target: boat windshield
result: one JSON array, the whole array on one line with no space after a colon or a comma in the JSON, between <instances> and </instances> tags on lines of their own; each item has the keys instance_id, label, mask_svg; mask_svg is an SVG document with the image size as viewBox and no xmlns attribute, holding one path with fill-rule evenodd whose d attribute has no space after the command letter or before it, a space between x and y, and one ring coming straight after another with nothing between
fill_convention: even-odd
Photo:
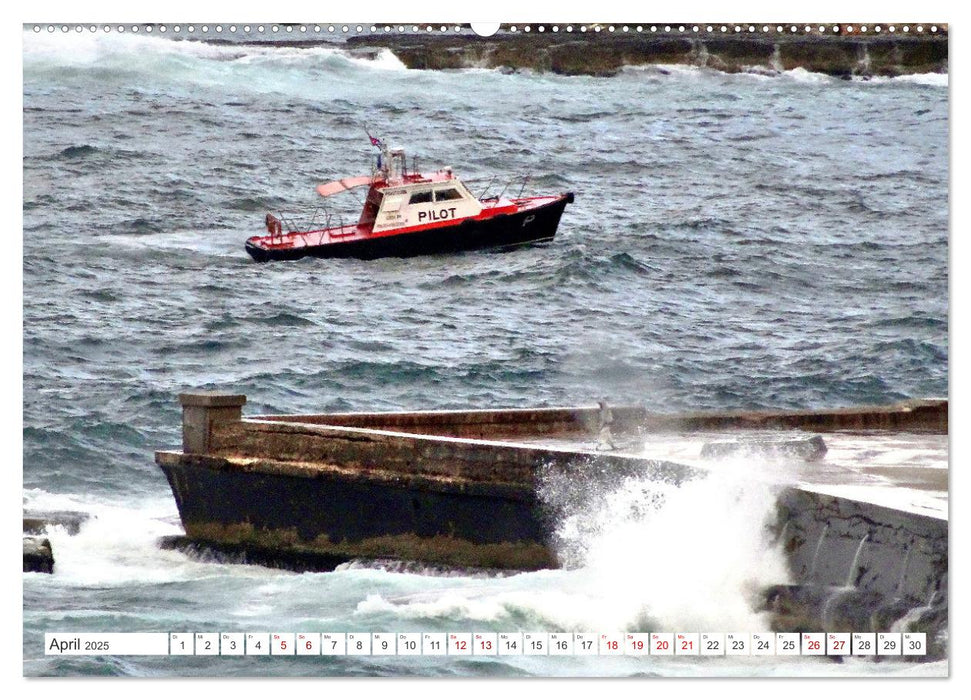
<instances>
[{"instance_id":1,"label":"boat windshield","mask_svg":"<svg viewBox=\"0 0 971 700\"><path fill-rule=\"evenodd\" d=\"M463 197L456 188L448 188L447 189L437 190L435 193L435 202L448 201L462 199Z\"/></svg>"}]
</instances>

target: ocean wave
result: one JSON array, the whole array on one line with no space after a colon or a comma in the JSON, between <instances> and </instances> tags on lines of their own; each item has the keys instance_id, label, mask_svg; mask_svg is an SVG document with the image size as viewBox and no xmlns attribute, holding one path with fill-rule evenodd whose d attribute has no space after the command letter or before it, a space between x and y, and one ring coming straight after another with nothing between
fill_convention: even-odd
<instances>
[{"instance_id":1,"label":"ocean wave","mask_svg":"<svg viewBox=\"0 0 971 700\"><path fill-rule=\"evenodd\" d=\"M86 32L75 34L55 34L24 32L23 59L25 82L35 75L50 75L66 71L88 73L97 70L99 77L147 74L155 81L162 77L212 85L227 84L246 87L256 92L275 91L288 83L280 78L279 72L294 69L319 73L346 74L362 70L405 71L405 66L388 48L373 51L347 50L338 47L317 45L305 47L242 44L214 44L200 41L127 34L94 34Z\"/></svg>"},{"instance_id":2,"label":"ocean wave","mask_svg":"<svg viewBox=\"0 0 971 700\"><path fill-rule=\"evenodd\" d=\"M316 326L316 322L299 314L281 311L267 315L254 315L244 319L249 322L270 326L277 326L285 328Z\"/></svg>"},{"instance_id":3,"label":"ocean wave","mask_svg":"<svg viewBox=\"0 0 971 700\"><path fill-rule=\"evenodd\" d=\"M49 512L64 511L80 513L87 517L75 535L62 526L53 526L47 533L56 556L54 584L55 595L61 591L97 585L106 596L120 595L127 598L148 595L148 591L139 592L138 587L149 586L157 589L173 583L210 578L229 566L194 560L179 551L158 548L160 537L183 535L174 501L164 496L86 495L82 497L34 488L24 490L24 511ZM267 576L249 566L250 571L233 571L234 576ZM84 616L85 611L69 610L53 617Z\"/></svg>"},{"instance_id":4,"label":"ocean wave","mask_svg":"<svg viewBox=\"0 0 971 700\"><path fill-rule=\"evenodd\" d=\"M676 76L683 77L698 78L708 73L713 74L717 72L713 69L702 66L689 64L666 64L658 63L656 64L648 64L626 65L620 69L620 74L659 76Z\"/></svg>"},{"instance_id":5,"label":"ocean wave","mask_svg":"<svg viewBox=\"0 0 971 700\"><path fill-rule=\"evenodd\" d=\"M812 84L817 84L828 83L837 80L833 77L822 73L812 72L802 67L798 67L793 69L781 72L781 75L797 82Z\"/></svg>"},{"instance_id":6,"label":"ocean wave","mask_svg":"<svg viewBox=\"0 0 971 700\"><path fill-rule=\"evenodd\" d=\"M77 146L72 146L62 149L57 155L58 158L72 160L82 158L97 153L99 149L88 144L84 144Z\"/></svg>"},{"instance_id":7,"label":"ocean wave","mask_svg":"<svg viewBox=\"0 0 971 700\"><path fill-rule=\"evenodd\" d=\"M909 74L898 76L891 78L873 78L872 80L876 82L907 83L947 88L949 87L949 73L921 73L919 74Z\"/></svg>"},{"instance_id":8,"label":"ocean wave","mask_svg":"<svg viewBox=\"0 0 971 700\"><path fill-rule=\"evenodd\" d=\"M178 41L157 36L111 33L36 33L24 31L23 53L25 70L31 68L58 66L92 66L117 58L148 60L153 56L190 56L220 60L242 57L246 53L239 48L214 45L196 41Z\"/></svg>"},{"instance_id":9,"label":"ocean wave","mask_svg":"<svg viewBox=\"0 0 971 700\"><path fill-rule=\"evenodd\" d=\"M527 629L531 627L561 631L664 629L765 629L765 615L752 611L751 593L766 583L788 580L781 551L767 534L764 525L774 515L776 482L789 478L775 467L747 462L743 463L722 462L714 474L679 487L655 483L648 478L632 477L610 486L576 482L575 475L558 479L548 474L542 478L541 498L557 510L555 543L559 555L568 563L565 569L521 573L505 577L453 583L454 579L436 579L417 591L408 591L405 580L395 589L364 594L354 609L355 618L445 624L458 620ZM673 578L653 575L658 561L678 561L682 575ZM705 524L715 517L721 526L716 535ZM630 542L639 542L637 556L630 556ZM664 537L655 537L657 531L669 533Z\"/></svg>"}]
</instances>

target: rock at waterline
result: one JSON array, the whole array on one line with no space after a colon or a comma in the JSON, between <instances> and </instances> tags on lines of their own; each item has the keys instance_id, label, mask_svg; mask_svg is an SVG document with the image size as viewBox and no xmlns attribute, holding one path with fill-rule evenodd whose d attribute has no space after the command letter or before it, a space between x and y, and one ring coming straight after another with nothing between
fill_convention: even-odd
<instances>
[{"instance_id":1,"label":"rock at waterline","mask_svg":"<svg viewBox=\"0 0 971 700\"><path fill-rule=\"evenodd\" d=\"M52 574L54 565L54 559L50 542L46 537L23 537L23 572L36 572Z\"/></svg>"},{"instance_id":2,"label":"rock at waterline","mask_svg":"<svg viewBox=\"0 0 971 700\"><path fill-rule=\"evenodd\" d=\"M770 439L763 439L717 442L709 442L704 445L701 452L702 458L715 458L757 456L780 459L800 459L806 461L816 461L822 458L828 450L822 437L817 435L807 439L778 440Z\"/></svg>"},{"instance_id":3,"label":"rock at waterline","mask_svg":"<svg viewBox=\"0 0 971 700\"><path fill-rule=\"evenodd\" d=\"M72 536L78 534L81 525L91 517L88 513L74 511L35 511L23 513L23 534L38 535L47 533L50 526L59 526L64 527L67 533Z\"/></svg>"}]
</instances>

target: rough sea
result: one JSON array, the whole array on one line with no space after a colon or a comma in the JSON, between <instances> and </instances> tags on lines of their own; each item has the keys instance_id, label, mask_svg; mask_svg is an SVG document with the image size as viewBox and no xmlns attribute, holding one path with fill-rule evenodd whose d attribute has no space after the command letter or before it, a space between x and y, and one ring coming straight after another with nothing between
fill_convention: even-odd
<instances>
[{"instance_id":1,"label":"rough sea","mask_svg":"<svg viewBox=\"0 0 971 700\"><path fill-rule=\"evenodd\" d=\"M806 72L730 74L685 67L633 67L610 79L480 70L411 71L385 50L373 58L347 55L339 44L307 49L208 44L156 36L25 31L23 40L23 502L25 510L76 510L93 516L76 535L53 531L56 573L23 575L23 674L30 676L646 676L941 675L947 662L752 658L64 657L44 656L43 634L54 631L272 632L760 631L766 620L749 606L752 589L785 577L781 555L763 542L762 521L772 508L772 493L760 483L687 485L654 519L624 521L651 485L592 496L579 568L504 576L350 564L334 572L301 574L198 558L158 548L157 538L181 533L175 502L152 451L180 445L180 390L215 387L248 395L247 414L594 404L600 398L662 411L853 406L948 394L948 80L940 75L845 81ZM509 252L388 260L255 264L242 249L245 239L262 231L266 210L308 219L317 203L316 183L369 172L374 158L364 127L415 154L422 169L451 166L475 191L529 173L527 193L575 192L552 244ZM361 206L351 193L343 215L353 217ZM678 527L687 518L719 527Z\"/></svg>"}]
</instances>

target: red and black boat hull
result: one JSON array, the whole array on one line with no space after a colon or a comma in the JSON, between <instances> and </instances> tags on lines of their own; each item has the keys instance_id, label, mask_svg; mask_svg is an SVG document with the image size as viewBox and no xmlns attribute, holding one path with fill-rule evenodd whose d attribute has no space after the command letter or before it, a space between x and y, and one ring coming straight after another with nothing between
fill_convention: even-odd
<instances>
[{"instance_id":1,"label":"red and black boat hull","mask_svg":"<svg viewBox=\"0 0 971 700\"><path fill-rule=\"evenodd\" d=\"M500 214L481 220L467 219L458 224L399 234L330 242L323 245L286 248L266 248L247 241L246 250L258 263L274 260L295 260L305 257L374 259L386 257L407 257L454 253L465 251L510 248L553 241L564 208L574 200L573 193L566 193L550 203L509 214Z\"/></svg>"}]
</instances>

